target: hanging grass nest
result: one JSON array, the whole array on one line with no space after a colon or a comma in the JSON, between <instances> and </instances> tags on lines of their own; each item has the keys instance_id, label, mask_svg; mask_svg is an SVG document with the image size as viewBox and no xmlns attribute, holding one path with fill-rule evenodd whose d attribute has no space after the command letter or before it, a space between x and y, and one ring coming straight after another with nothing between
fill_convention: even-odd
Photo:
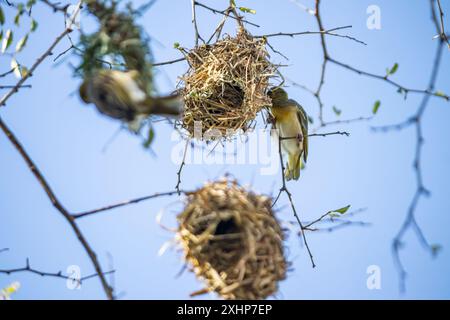
<instances>
[{"instance_id":1,"label":"hanging grass nest","mask_svg":"<svg viewBox=\"0 0 450 320\"><path fill-rule=\"evenodd\" d=\"M283 244L284 234L272 210L272 202L270 198L250 192L238 185L236 181L224 180L207 184L202 188L190 194L185 209L178 217L179 226L177 237L184 251L184 258L199 278L206 282L206 287L202 292L215 292L226 299L263 299L278 292L278 281L285 279L287 264L283 250Z\"/></svg>"},{"instance_id":2,"label":"hanging grass nest","mask_svg":"<svg viewBox=\"0 0 450 320\"><path fill-rule=\"evenodd\" d=\"M252 37L246 30L240 27L235 37L226 36L221 40L212 45L202 45L187 53L187 60L190 67L186 74L181 78L180 85L185 104L184 116L182 120L182 125L193 137L194 133L194 122L201 121L203 133L213 129L218 129L223 137L227 137L240 128L245 132L252 127L257 114L262 108L271 104L267 91L269 84L269 79L275 75L276 68L269 60L269 55L266 49L266 40Z\"/></svg>"}]
</instances>

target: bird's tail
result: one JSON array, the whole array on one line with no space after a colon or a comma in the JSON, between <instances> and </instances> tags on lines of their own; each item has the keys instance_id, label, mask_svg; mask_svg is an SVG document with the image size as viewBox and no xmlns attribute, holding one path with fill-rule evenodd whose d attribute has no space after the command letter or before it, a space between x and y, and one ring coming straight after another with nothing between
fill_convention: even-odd
<instances>
[{"instance_id":1,"label":"bird's tail","mask_svg":"<svg viewBox=\"0 0 450 320\"><path fill-rule=\"evenodd\" d=\"M174 94L169 96L155 97L148 98L145 102L145 106L148 107L147 113L152 114L166 116L178 117L182 114L183 108L183 100L180 95Z\"/></svg>"},{"instance_id":2,"label":"bird's tail","mask_svg":"<svg viewBox=\"0 0 450 320\"><path fill-rule=\"evenodd\" d=\"M287 181L294 180L298 180L300 176L300 172L302 165L302 158L297 155L289 155L288 158L287 166L285 170L285 177Z\"/></svg>"}]
</instances>

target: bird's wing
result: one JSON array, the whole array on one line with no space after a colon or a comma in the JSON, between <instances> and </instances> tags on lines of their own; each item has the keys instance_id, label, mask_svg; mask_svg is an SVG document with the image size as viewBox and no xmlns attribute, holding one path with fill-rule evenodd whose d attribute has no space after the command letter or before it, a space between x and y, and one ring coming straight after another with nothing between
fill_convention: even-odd
<instances>
[{"instance_id":1,"label":"bird's wing","mask_svg":"<svg viewBox=\"0 0 450 320\"><path fill-rule=\"evenodd\" d=\"M97 77L93 84L93 91L100 103L98 106L99 111L114 118L129 121L133 120L135 116L135 108L130 100L128 91L113 78L109 77Z\"/></svg>"},{"instance_id":2,"label":"bird's wing","mask_svg":"<svg viewBox=\"0 0 450 320\"><path fill-rule=\"evenodd\" d=\"M306 113L301 105L294 100L288 100L297 107L297 116L300 123L303 137L303 157L305 162L307 161L308 153L308 118Z\"/></svg>"}]
</instances>

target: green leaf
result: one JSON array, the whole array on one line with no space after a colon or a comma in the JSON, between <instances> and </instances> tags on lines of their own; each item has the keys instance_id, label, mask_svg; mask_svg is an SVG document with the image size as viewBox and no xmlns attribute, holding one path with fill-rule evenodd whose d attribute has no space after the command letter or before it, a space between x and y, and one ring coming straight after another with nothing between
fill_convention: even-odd
<instances>
[{"instance_id":1,"label":"green leaf","mask_svg":"<svg viewBox=\"0 0 450 320\"><path fill-rule=\"evenodd\" d=\"M17 53L21 51L23 49L27 42L28 38L28 34L23 37L23 38L19 40L16 46L16 49L15 49Z\"/></svg>"},{"instance_id":2,"label":"green leaf","mask_svg":"<svg viewBox=\"0 0 450 320\"><path fill-rule=\"evenodd\" d=\"M144 148L148 149L152 143L154 139L155 134L152 126L151 128L150 126L148 136L146 140L143 145L144 147Z\"/></svg>"},{"instance_id":3,"label":"green leaf","mask_svg":"<svg viewBox=\"0 0 450 320\"><path fill-rule=\"evenodd\" d=\"M398 69L399 66L398 63L395 63L393 67L390 69L389 74L392 75L396 73Z\"/></svg>"},{"instance_id":4,"label":"green leaf","mask_svg":"<svg viewBox=\"0 0 450 320\"><path fill-rule=\"evenodd\" d=\"M381 101L377 100L374 105L372 111L373 114L376 114L378 111L381 105Z\"/></svg>"},{"instance_id":5,"label":"green leaf","mask_svg":"<svg viewBox=\"0 0 450 320\"><path fill-rule=\"evenodd\" d=\"M21 14L20 10L16 15L14 19L14 24L18 26L20 25L20 20Z\"/></svg>"},{"instance_id":6,"label":"green leaf","mask_svg":"<svg viewBox=\"0 0 450 320\"><path fill-rule=\"evenodd\" d=\"M339 109L335 106L332 107L334 108L332 108L334 112L337 116L340 116L342 112L343 111Z\"/></svg>"},{"instance_id":7,"label":"green leaf","mask_svg":"<svg viewBox=\"0 0 450 320\"><path fill-rule=\"evenodd\" d=\"M0 25L3 25L5 22L5 18L4 13L2 8L0 6Z\"/></svg>"},{"instance_id":8,"label":"green leaf","mask_svg":"<svg viewBox=\"0 0 450 320\"><path fill-rule=\"evenodd\" d=\"M3 36L3 30L0 30L0 42L2 40Z\"/></svg>"},{"instance_id":9,"label":"green leaf","mask_svg":"<svg viewBox=\"0 0 450 320\"><path fill-rule=\"evenodd\" d=\"M26 7L29 11L36 2L36 0L28 0L26 6Z\"/></svg>"},{"instance_id":10,"label":"green leaf","mask_svg":"<svg viewBox=\"0 0 450 320\"><path fill-rule=\"evenodd\" d=\"M332 212L336 212L341 214L345 214L351 206L352 205L348 205L348 206L332 211Z\"/></svg>"},{"instance_id":11,"label":"green leaf","mask_svg":"<svg viewBox=\"0 0 450 320\"><path fill-rule=\"evenodd\" d=\"M435 94L436 96L443 97L447 97L447 96L444 92L440 91L436 91Z\"/></svg>"},{"instance_id":12,"label":"green leaf","mask_svg":"<svg viewBox=\"0 0 450 320\"><path fill-rule=\"evenodd\" d=\"M176 42L173 44L173 46L176 50L177 49L180 47L180 43Z\"/></svg>"},{"instance_id":13,"label":"green leaf","mask_svg":"<svg viewBox=\"0 0 450 320\"><path fill-rule=\"evenodd\" d=\"M31 22L31 26L30 31L33 32L37 29L38 25L38 22L37 24L36 20L33 19Z\"/></svg>"},{"instance_id":14,"label":"green leaf","mask_svg":"<svg viewBox=\"0 0 450 320\"><path fill-rule=\"evenodd\" d=\"M9 47L12 43L13 39L13 33L9 28L6 32L5 36L3 40L1 49L1 53L4 53Z\"/></svg>"},{"instance_id":15,"label":"green leaf","mask_svg":"<svg viewBox=\"0 0 450 320\"><path fill-rule=\"evenodd\" d=\"M256 10L244 7L239 7L239 10L246 13L256 14Z\"/></svg>"}]
</instances>

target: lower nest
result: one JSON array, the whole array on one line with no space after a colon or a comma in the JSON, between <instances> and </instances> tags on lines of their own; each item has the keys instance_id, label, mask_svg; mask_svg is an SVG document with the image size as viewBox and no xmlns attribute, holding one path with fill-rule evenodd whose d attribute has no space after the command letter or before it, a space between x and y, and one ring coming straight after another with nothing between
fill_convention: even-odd
<instances>
[{"instance_id":1,"label":"lower nest","mask_svg":"<svg viewBox=\"0 0 450 320\"><path fill-rule=\"evenodd\" d=\"M272 211L270 199L247 191L236 183L225 180L209 184L189 196L188 203L185 209L178 217L180 225L178 232L178 238L184 250L185 259L192 267L197 276L205 281L207 287L205 291L214 291L226 299L263 299L277 292L279 281L285 278L287 263L284 256L283 247L283 232Z\"/></svg>"},{"instance_id":2,"label":"lower nest","mask_svg":"<svg viewBox=\"0 0 450 320\"><path fill-rule=\"evenodd\" d=\"M264 39L255 39L242 28L234 38L228 36L212 45L202 45L189 52L186 56L190 66L188 71L181 79L182 93L185 103L185 110L181 126L194 136L195 122L201 123L202 133L214 129L219 134L226 137L232 135L239 129L246 131L252 127L257 114L263 107L270 105L271 101L267 95L267 89L269 85L269 79L275 75L276 67L269 61Z\"/></svg>"}]
</instances>

